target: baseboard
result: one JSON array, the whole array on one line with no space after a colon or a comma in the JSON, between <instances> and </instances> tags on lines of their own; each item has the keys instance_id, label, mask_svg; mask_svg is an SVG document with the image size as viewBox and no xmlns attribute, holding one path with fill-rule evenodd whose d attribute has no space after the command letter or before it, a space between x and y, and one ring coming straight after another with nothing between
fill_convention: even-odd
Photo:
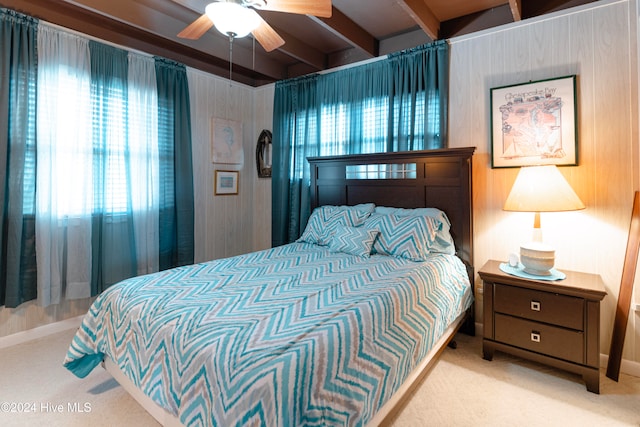
<instances>
[{"instance_id":1,"label":"baseboard","mask_svg":"<svg viewBox=\"0 0 640 427\"><path fill-rule=\"evenodd\" d=\"M9 335L0 338L0 349L24 343L32 340L41 338L60 332L79 327L85 315L81 315L79 316L52 323L41 326Z\"/></svg>"},{"instance_id":2,"label":"baseboard","mask_svg":"<svg viewBox=\"0 0 640 427\"><path fill-rule=\"evenodd\" d=\"M638 362L622 359L620 366L620 372L626 374L640 378L640 363ZM606 368L608 364L608 360L609 356L605 354L600 354L600 364L602 368Z\"/></svg>"}]
</instances>

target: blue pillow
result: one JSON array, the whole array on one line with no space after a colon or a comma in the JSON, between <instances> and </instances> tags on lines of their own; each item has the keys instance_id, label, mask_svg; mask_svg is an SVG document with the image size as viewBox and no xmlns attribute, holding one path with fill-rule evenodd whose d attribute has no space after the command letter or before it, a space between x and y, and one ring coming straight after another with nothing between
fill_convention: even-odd
<instances>
[{"instance_id":1,"label":"blue pillow","mask_svg":"<svg viewBox=\"0 0 640 427\"><path fill-rule=\"evenodd\" d=\"M374 244L374 253L378 253L408 259L414 261L425 261L430 252L429 249L433 244L435 240L436 234L441 225L440 221L428 216L406 216L394 214L387 215L377 214L373 214L365 223L365 227L381 230Z\"/></svg>"},{"instance_id":2,"label":"blue pillow","mask_svg":"<svg viewBox=\"0 0 640 427\"><path fill-rule=\"evenodd\" d=\"M374 209L374 204L365 204L367 205L349 206L322 206L314 209L309 219L306 227L298 242L305 242L325 246L329 245L332 235L338 225L349 226L358 226L364 223Z\"/></svg>"},{"instance_id":3,"label":"blue pillow","mask_svg":"<svg viewBox=\"0 0 640 427\"><path fill-rule=\"evenodd\" d=\"M456 252L454 240L450 233L450 222L447 216L442 210L435 208L417 208L411 209L376 206L374 212L375 213L386 214L396 214L402 216L419 216L421 215L428 216L440 221L441 225L436 234L435 240L433 244L429 249L429 253L438 253L455 254Z\"/></svg>"},{"instance_id":4,"label":"blue pillow","mask_svg":"<svg viewBox=\"0 0 640 427\"><path fill-rule=\"evenodd\" d=\"M363 227L351 227L338 225L335 230L329 244L329 249L333 252L340 252L363 257L370 257L374 242L380 230Z\"/></svg>"}]
</instances>

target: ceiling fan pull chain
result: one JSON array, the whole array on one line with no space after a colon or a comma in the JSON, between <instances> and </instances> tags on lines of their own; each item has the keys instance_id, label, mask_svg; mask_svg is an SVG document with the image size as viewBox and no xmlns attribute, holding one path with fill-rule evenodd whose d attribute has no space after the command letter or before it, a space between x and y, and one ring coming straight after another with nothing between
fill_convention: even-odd
<instances>
[{"instance_id":1,"label":"ceiling fan pull chain","mask_svg":"<svg viewBox=\"0 0 640 427\"><path fill-rule=\"evenodd\" d=\"M229 59L229 86L233 85L232 84L232 64L233 58L232 54L233 50L234 33L230 32L228 33L229 39L230 50Z\"/></svg>"}]
</instances>

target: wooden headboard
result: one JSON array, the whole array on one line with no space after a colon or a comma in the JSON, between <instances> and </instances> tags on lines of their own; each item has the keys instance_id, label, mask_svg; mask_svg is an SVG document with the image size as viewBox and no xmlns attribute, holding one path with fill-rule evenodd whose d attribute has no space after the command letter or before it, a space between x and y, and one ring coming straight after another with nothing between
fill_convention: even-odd
<instances>
[{"instance_id":1,"label":"wooden headboard","mask_svg":"<svg viewBox=\"0 0 640 427\"><path fill-rule=\"evenodd\" d=\"M473 266L473 223L471 170L472 164L471 159L476 147L387 153L351 155L309 158L311 169L311 208L324 205L352 205L371 202L379 206L401 207L405 208L436 207L445 212L451 223L451 233L455 242L458 256L467 266L472 284L474 279ZM359 172L353 173L353 166L361 166ZM380 176L376 172L377 170L387 171Z\"/></svg>"}]
</instances>

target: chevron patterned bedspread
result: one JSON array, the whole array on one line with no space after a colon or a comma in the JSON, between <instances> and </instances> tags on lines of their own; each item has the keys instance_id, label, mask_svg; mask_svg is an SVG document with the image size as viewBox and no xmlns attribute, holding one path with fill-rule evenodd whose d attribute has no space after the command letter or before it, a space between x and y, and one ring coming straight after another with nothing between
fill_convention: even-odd
<instances>
[{"instance_id":1,"label":"chevron patterned bedspread","mask_svg":"<svg viewBox=\"0 0 640 427\"><path fill-rule=\"evenodd\" d=\"M113 286L98 297L84 319L68 350L63 365L82 378L108 356L137 387L186 425L353 426L365 425L406 379L451 322L470 306L473 299L464 264L452 255L433 255L428 262L414 262L378 254L368 258L331 252L327 248L305 243L295 243L263 251L179 268L129 279Z\"/></svg>"}]
</instances>

